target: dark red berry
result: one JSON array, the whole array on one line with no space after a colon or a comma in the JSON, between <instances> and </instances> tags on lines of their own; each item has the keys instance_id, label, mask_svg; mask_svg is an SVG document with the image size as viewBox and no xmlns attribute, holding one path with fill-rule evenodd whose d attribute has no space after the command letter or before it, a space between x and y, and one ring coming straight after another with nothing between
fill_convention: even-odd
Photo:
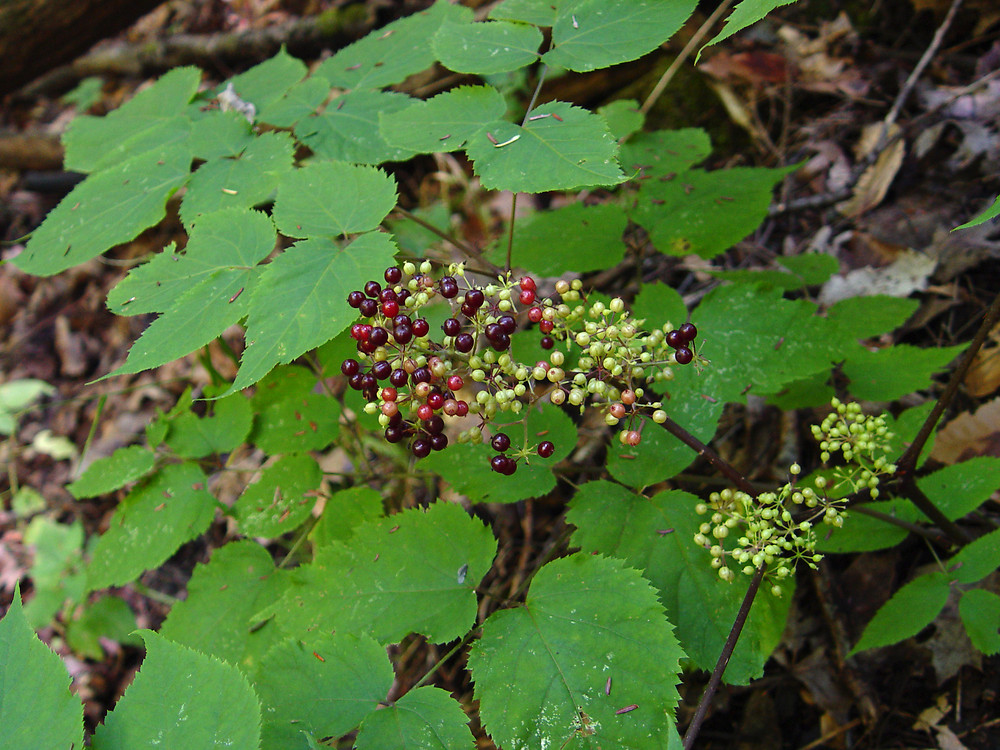
<instances>
[{"instance_id":1,"label":"dark red berry","mask_svg":"<svg viewBox=\"0 0 1000 750\"><path fill-rule=\"evenodd\" d=\"M543 318L543 312L541 308L533 307L528 310L528 318L530 322L535 323L540 322Z\"/></svg>"},{"instance_id":2,"label":"dark red berry","mask_svg":"<svg viewBox=\"0 0 1000 750\"><path fill-rule=\"evenodd\" d=\"M380 346L384 346L388 341L389 334L385 328L379 327L374 327L368 338L371 343L377 347Z\"/></svg>"},{"instance_id":3,"label":"dark red berry","mask_svg":"<svg viewBox=\"0 0 1000 750\"><path fill-rule=\"evenodd\" d=\"M366 317L373 317L379 312L379 305L376 300L367 298L362 300L359 306L359 312Z\"/></svg>"},{"instance_id":4,"label":"dark red berry","mask_svg":"<svg viewBox=\"0 0 1000 750\"><path fill-rule=\"evenodd\" d=\"M399 425L391 425L385 429L384 434L385 439L390 443L398 443L404 436L405 432L403 427Z\"/></svg>"},{"instance_id":5,"label":"dark red berry","mask_svg":"<svg viewBox=\"0 0 1000 750\"><path fill-rule=\"evenodd\" d=\"M541 338L539 343L541 347L546 350L552 349L554 346L554 341L550 336L545 336Z\"/></svg>"},{"instance_id":6,"label":"dark red berry","mask_svg":"<svg viewBox=\"0 0 1000 750\"><path fill-rule=\"evenodd\" d=\"M686 343L689 343L695 339L698 331L695 325L691 323L684 323L678 330Z\"/></svg>"},{"instance_id":7,"label":"dark red berry","mask_svg":"<svg viewBox=\"0 0 1000 750\"><path fill-rule=\"evenodd\" d=\"M494 435L491 441L491 445L494 450L501 453L509 449L511 444L510 438L505 434L501 432Z\"/></svg>"},{"instance_id":8,"label":"dark red berry","mask_svg":"<svg viewBox=\"0 0 1000 750\"><path fill-rule=\"evenodd\" d=\"M344 375L350 377L360 372L360 364L357 360L351 359L345 359L341 365L341 370Z\"/></svg>"},{"instance_id":9,"label":"dark red berry","mask_svg":"<svg viewBox=\"0 0 1000 750\"><path fill-rule=\"evenodd\" d=\"M467 402L463 400L458 400L456 408L456 416L460 417L464 417L468 415L469 411L469 406Z\"/></svg>"},{"instance_id":10,"label":"dark red berry","mask_svg":"<svg viewBox=\"0 0 1000 750\"><path fill-rule=\"evenodd\" d=\"M349 377L348 383L351 388L355 390L361 390L363 386L362 387L362 382L363 374L359 372Z\"/></svg>"},{"instance_id":11,"label":"dark red berry","mask_svg":"<svg viewBox=\"0 0 1000 750\"><path fill-rule=\"evenodd\" d=\"M519 301L521 304L528 305L532 304L536 298L536 293L532 290L522 290L519 294Z\"/></svg>"},{"instance_id":12,"label":"dark red berry","mask_svg":"<svg viewBox=\"0 0 1000 750\"><path fill-rule=\"evenodd\" d=\"M516 461L511 458L504 456L505 460L504 465L502 469L502 473L507 476L513 475L516 471L517 465Z\"/></svg>"},{"instance_id":13,"label":"dark red berry","mask_svg":"<svg viewBox=\"0 0 1000 750\"><path fill-rule=\"evenodd\" d=\"M363 292L358 290L354 290L349 293L347 297L347 301L349 305L353 308L358 308L361 303L365 298Z\"/></svg>"},{"instance_id":14,"label":"dark red berry","mask_svg":"<svg viewBox=\"0 0 1000 750\"><path fill-rule=\"evenodd\" d=\"M380 361L373 363L371 371L377 380L385 380L391 373L392 369L390 364L385 361Z\"/></svg>"},{"instance_id":15,"label":"dark red berry","mask_svg":"<svg viewBox=\"0 0 1000 750\"><path fill-rule=\"evenodd\" d=\"M501 331L491 342L494 349L498 351L505 351L510 347L511 341L509 335Z\"/></svg>"},{"instance_id":16,"label":"dark red berry","mask_svg":"<svg viewBox=\"0 0 1000 750\"><path fill-rule=\"evenodd\" d=\"M667 333L665 339L666 343L671 347L675 349L682 347L686 342L679 329L674 329Z\"/></svg>"},{"instance_id":17,"label":"dark red berry","mask_svg":"<svg viewBox=\"0 0 1000 750\"><path fill-rule=\"evenodd\" d=\"M363 390L370 390L376 388L377 384L375 376L370 373L365 373L361 375L360 382Z\"/></svg>"},{"instance_id":18,"label":"dark red berry","mask_svg":"<svg viewBox=\"0 0 1000 750\"><path fill-rule=\"evenodd\" d=\"M438 451L442 450L448 446L448 439L446 435L439 433L430 435L429 441L433 450Z\"/></svg>"},{"instance_id":19,"label":"dark red berry","mask_svg":"<svg viewBox=\"0 0 1000 750\"><path fill-rule=\"evenodd\" d=\"M434 415L428 420L424 426L425 431L429 434L437 434L442 432L444 428L444 421L440 416Z\"/></svg>"},{"instance_id":20,"label":"dark red berry","mask_svg":"<svg viewBox=\"0 0 1000 750\"><path fill-rule=\"evenodd\" d=\"M402 308L404 306L406 301L412 295L409 291L403 288L397 295L397 301Z\"/></svg>"},{"instance_id":21,"label":"dark red berry","mask_svg":"<svg viewBox=\"0 0 1000 750\"><path fill-rule=\"evenodd\" d=\"M458 293L459 289L456 278L449 276L444 276L439 283L439 290L442 297L449 299L456 297Z\"/></svg>"},{"instance_id":22,"label":"dark red berry","mask_svg":"<svg viewBox=\"0 0 1000 750\"><path fill-rule=\"evenodd\" d=\"M364 287L364 291L366 295L372 298L377 298L377 297L381 290L381 286L378 281L371 280L366 283Z\"/></svg>"},{"instance_id":23,"label":"dark red berry","mask_svg":"<svg viewBox=\"0 0 1000 750\"><path fill-rule=\"evenodd\" d=\"M539 329L543 334L547 334L551 333L554 328L554 324L552 321L542 319L539 324Z\"/></svg>"},{"instance_id":24,"label":"dark red berry","mask_svg":"<svg viewBox=\"0 0 1000 750\"><path fill-rule=\"evenodd\" d=\"M419 338L427 335L429 331L429 324L424 318L418 318L412 322L412 331L414 335Z\"/></svg>"},{"instance_id":25,"label":"dark red berry","mask_svg":"<svg viewBox=\"0 0 1000 750\"><path fill-rule=\"evenodd\" d=\"M352 338L358 341L366 339L368 334L364 333L365 324L353 324L350 330L350 334Z\"/></svg>"},{"instance_id":26,"label":"dark red berry","mask_svg":"<svg viewBox=\"0 0 1000 750\"><path fill-rule=\"evenodd\" d=\"M412 339L412 329L409 325L401 324L396 326L393 331L393 336L396 342L401 345L407 344Z\"/></svg>"},{"instance_id":27,"label":"dark red berry","mask_svg":"<svg viewBox=\"0 0 1000 750\"><path fill-rule=\"evenodd\" d=\"M418 438L411 444L411 451L414 456L418 458L423 458L430 454L432 448L431 443L427 438Z\"/></svg>"},{"instance_id":28,"label":"dark red berry","mask_svg":"<svg viewBox=\"0 0 1000 750\"><path fill-rule=\"evenodd\" d=\"M465 353L471 352L475 344L475 339L470 333L460 333L455 339L455 347L458 352Z\"/></svg>"},{"instance_id":29,"label":"dark red berry","mask_svg":"<svg viewBox=\"0 0 1000 750\"><path fill-rule=\"evenodd\" d=\"M464 385L464 380L459 375L453 375L447 378L447 387L453 391L457 391L461 389Z\"/></svg>"},{"instance_id":30,"label":"dark red berry","mask_svg":"<svg viewBox=\"0 0 1000 750\"><path fill-rule=\"evenodd\" d=\"M678 364L685 365L689 363L693 360L693 354L692 350L685 346L684 346L677 349L674 355Z\"/></svg>"},{"instance_id":31,"label":"dark red berry","mask_svg":"<svg viewBox=\"0 0 1000 750\"><path fill-rule=\"evenodd\" d=\"M493 471L499 473L503 473L508 459L504 456L500 455L495 455L490 460L490 466Z\"/></svg>"},{"instance_id":32,"label":"dark red berry","mask_svg":"<svg viewBox=\"0 0 1000 750\"><path fill-rule=\"evenodd\" d=\"M432 378L432 373L428 367L419 367L412 374L412 381L415 383L430 382Z\"/></svg>"},{"instance_id":33,"label":"dark red berry","mask_svg":"<svg viewBox=\"0 0 1000 750\"><path fill-rule=\"evenodd\" d=\"M443 406L445 399L442 393L436 392L432 392L427 397L427 403L432 409L437 410Z\"/></svg>"},{"instance_id":34,"label":"dark red berry","mask_svg":"<svg viewBox=\"0 0 1000 750\"><path fill-rule=\"evenodd\" d=\"M402 369L394 369L390 375L389 380L392 385L398 388L405 386L408 381L408 373Z\"/></svg>"},{"instance_id":35,"label":"dark red berry","mask_svg":"<svg viewBox=\"0 0 1000 750\"><path fill-rule=\"evenodd\" d=\"M476 310L482 306L485 301L485 295L482 290L476 289L472 289L465 295L465 304L469 305L471 309Z\"/></svg>"},{"instance_id":36,"label":"dark red berry","mask_svg":"<svg viewBox=\"0 0 1000 750\"><path fill-rule=\"evenodd\" d=\"M425 421L430 419L433 415L433 411L432 407L427 404L421 404L417 410L417 415L420 420Z\"/></svg>"},{"instance_id":37,"label":"dark red berry","mask_svg":"<svg viewBox=\"0 0 1000 750\"><path fill-rule=\"evenodd\" d=\"M401 269L397 267L390 267L385 269L384 276L385 281L389 284L398 284L402 279L403 275Z\"/></svg>"},{"instance_id":38,"label":"dark red berry","mask_svg":"<svg viewBox=\"0 0 1000 750\"><path fill-rule=\"evenodd\" d=\"M387 287L380 292L378 296L378 301L382 303L390 301L397 301L398 299L397 295L395 291Z\"/></svg>"},{"instance_id":39,"label":"dark red berry","mask_svg":"<svg viewBox=\"0 0 1000 750\"><path fill-rule=\"evenodd\" d=\"M468 302L461 304L460 310L462 314L469 318L474 318L478 309L472 306Z\"/></svg>"},{"instance_id":40,"label":"dark red berry","mask_svg":"<svg viewBox=\"0 0 1000 750\"><path fill-rule=\"evenodd\" d=\"M392 387L384 387L381 391L381 398L386 402L393 402L397 400L398 394L397 390Z\"/></svg>"},{"instance_id":41,"label":"dark red berry","mask_svg":"<svg viewBox=\"0 0 1000 750\"><path fill-rule=\"evenodd\" d=\"M490 323L484 328L484 333L488 340L493 341L498 335L502 333L501 327L496 323Z\"/></svg>"},{"instance_id":42,"label":"dark red berry","mask_svg":"<svg viewBox=\"0 0 1000 750\"><path fill-rule=\"evenodd\" d=\"M537 454L543 458L549 458L554 454L555 448L554 444L550 441L542 441L537 447Z\"/></svg>"},{"instance_id":43,"label":"dark red berry","mask_svg":"<svg viewBox=\"0 0 1000 750\"><path fill-rule=\"evenodd\" d=\"M399 313L399 303L395 300L390 300L382 303L382 314L391 319Z\"/></svg>"},{"instance_id":44,"label":"dark red berry","mask_svg":"<svg viewBox=\"0 0 1000 750\"><path fill-rule=\"evenodd\" d=\"M502 315L497 321L497 323L505 333L509 335L514 333L517 327L516 321L514 317L510 315Z\"/></svg>"},{"instance_id":45,"label":"dark red berry","mask_svg":"<svg viewBox=\"0 0 1000 750\"><path fill-rule=\"evenodd\" d=\"M442 329L447 336L457 336L461 331L462 326L460 321L455 318L447 318L442 325Z\"/></svg>"}]
</instances>

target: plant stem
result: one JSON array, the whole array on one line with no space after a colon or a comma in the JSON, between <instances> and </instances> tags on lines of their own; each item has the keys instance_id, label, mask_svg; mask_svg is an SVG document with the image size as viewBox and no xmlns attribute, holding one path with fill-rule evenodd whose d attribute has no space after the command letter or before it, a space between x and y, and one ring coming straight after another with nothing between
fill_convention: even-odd
<instances>
[{"instance_id":1,"label":"plant stem","mask_svg":"<svg viewBox=\"0 0 1000 750\"><path fill-rule=\"evenodd\" d=\"M723 459L712 449L703 443L668 416L661 426L706 459L741 490L754 498L759 494L752 484L734 467Z\"/></svg>"},{"instance_id":2,"label":"plant stem","mask_svg":"<svg viewBox=\"0 0 1000 750\"><path fill-rule=\"evenodd\" d=\"M717 690L736 645L764 576L766 569L766 563L762 563L756 570L741 604L739 611L731 629L719 658L699 703L694 716L684 736L683 743L684 750L691 750L706 716L712 698Z\"/></svg>"},{"instance_id":3,"label":"plant stem","mask_svg":"<svg viewBox=\"0 0 1000 750\"><path fill-rule=\"evenodd\" d=\"M441 238L461 251L469 258L484 265L488 273L498 272L499 268L481 256L480 252L470 244L458 239L411 212L397 205L394 211Z\"/></svg>"}]
</instances>

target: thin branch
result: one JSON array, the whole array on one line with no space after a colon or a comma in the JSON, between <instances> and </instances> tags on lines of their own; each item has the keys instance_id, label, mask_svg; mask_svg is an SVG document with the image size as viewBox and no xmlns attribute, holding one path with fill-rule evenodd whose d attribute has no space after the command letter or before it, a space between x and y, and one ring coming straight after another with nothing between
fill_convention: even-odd
<instances>
[{"instance_id":1,"label":"thin branch","mask_svg":"<svg viewBox=\"0 0 1000 750\"><path fill-rule=\"evenodd\" d=\"M498 272L499 268L483 257L475 247L447 233L413 213L397 205L393 211L410 220L444 240L465 254L468 258L485 266L485 272L490 273Z\"/></svg>"}]
</instances>

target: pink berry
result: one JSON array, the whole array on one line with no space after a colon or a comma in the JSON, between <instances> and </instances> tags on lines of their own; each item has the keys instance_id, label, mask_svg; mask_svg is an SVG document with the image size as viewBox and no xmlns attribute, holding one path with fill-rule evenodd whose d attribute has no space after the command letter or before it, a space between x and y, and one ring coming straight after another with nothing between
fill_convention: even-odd
<instances>
[{"instance_id":1,"label":"pink berry","mask_svg":"<svg viewBox=\"0 0 1000 750\"><path fill-rule=\"evenodd\" d=\"M528 310L528 318L530 322L535 323L539 323L543 317L543 313L541 309L537 307L533 307Z\"/></svg>"},{"instance_id":2,"label":"pink berry","mask_svg":"<svg viewBox=\"0 0 1000 750\"><path fill-rule=\"evenodd\" d=\"M418 418L423 421L427 421L433 417L433 409L430 405L425 403L418 407L417 414Z\"/></svg>"},{"instance_id":3,"label":"pink berry","mask_svg":"<svg viewBox=\"0 0 1000 750\"><path fill-rule=\"evenodd\" d=\"M532 304L535 300L536 296L534 290L522 290L519 294L519 300L521 304L528 305Z\"/></svg>"},{"instance_id":4,"label":"pink berry","mask_svg":"<svg viewBox=\"0 0 1000 750\"><path fill-rule=\"evenodd\" d=\"M639 444L641 440L641 435L638 431L630 430L625 433L625 443L630 446L635 446Z\"/></svg>"},{"instance_id":5,"label":"pink berry","mask_svg":"<svg viewBox=\"0 0 1000 750\"><path fill-rule=\"evenodd\" d=\"M613 403L609 408L609 413L617 419L621 419L625 416L626 410L624 405L620 403Z\"/></svg>"}]
</instances>

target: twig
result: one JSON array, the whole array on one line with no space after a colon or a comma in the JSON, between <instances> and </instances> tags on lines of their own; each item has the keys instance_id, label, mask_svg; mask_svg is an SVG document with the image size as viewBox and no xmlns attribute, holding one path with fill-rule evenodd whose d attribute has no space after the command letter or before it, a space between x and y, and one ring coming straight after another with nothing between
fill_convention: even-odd
<instances>
[{"instance_id":1,"label":"twig","mask_svg":"<svg viewBox=\"0 0 1000 750\"><path fill-rule=\"evenodd\" d=\"M683 63L689 58L691 54L708 32L732 4L732 0L724 0L701 26L691 38L661 77L640 108L640 112L645 116L662 94Z\"/></svg>"},{"instance_id":2,"label":"twig","mask_svg":"<svg viewBox=\"0 0 1000 750\"><path fill-rule=\"evenodd\" d=\"M394 211L405 218L410 220L449 243L466 255L471 260L481 263L485 266L484 272L489 273L499 272L499 268L482 256L480 252L473 246L451 235L411 212L397 205Z\"/></svg>"},{"instance_id":3,"label":"twig","mask_svg":"<svg viewBox=\"0 0 1000 750\"><path fill-rule=\"evenodd\" d=\"M739 611L731 629L719 658L693 717L684 736L683 743L684 750L691 750L706 716L712 698L717 690L730 659L734 651L758 590L762 581L767 567L767 563L762 563L756 570L741 604Z\"/></svg>"}]
</instances>

